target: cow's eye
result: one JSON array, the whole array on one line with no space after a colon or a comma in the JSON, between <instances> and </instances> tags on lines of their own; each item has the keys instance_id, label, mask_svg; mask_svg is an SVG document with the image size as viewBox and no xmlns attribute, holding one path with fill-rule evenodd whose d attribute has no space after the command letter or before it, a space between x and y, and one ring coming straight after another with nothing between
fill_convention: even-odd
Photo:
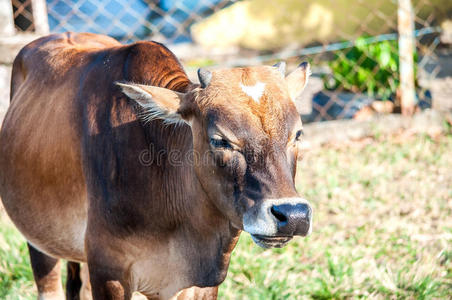
<instances>
[{"instance_id":1,"label":"cow's eye","mask_svg":"<svg viewBox=\"0 0 452 300\"><path fill-rule=\"evenodd\" d=\"M304 134L303 130L298 130L296 133L295 137L295 141L300 141L302 136L304 135Z\"/></svg>"},{"instance_id":2,"label":"cow's eye","mask_svg":"<svg viewBox=\"0 0 452 300\"><path fill-rule=\"evenodd\" d=\"M232 147L230 143L225 139L217 138L210 138L210 144L215 148L232 149Z\"/></svg>"}]
</instances>

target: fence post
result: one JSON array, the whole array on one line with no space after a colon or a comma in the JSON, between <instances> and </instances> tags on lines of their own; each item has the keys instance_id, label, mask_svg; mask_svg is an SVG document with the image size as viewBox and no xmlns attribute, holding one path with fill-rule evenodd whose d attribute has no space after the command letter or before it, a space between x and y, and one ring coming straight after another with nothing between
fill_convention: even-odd
<instances>
[{"instance_id":1,"label":"fence post","mask_svg":"<svg viewBox=\"0 0 452 300\"><path fill-rule=\"evenodd\" d=\"M32 0L33 21L35 29L35 32L40 35L45 35L49 33L48 17L47 14L46 1L44 0Z\"/></svg>"},{"instance_id":2,"label":"fence post","mask_svg":"<svg viewBox=\"0 0 452 300\"><path fill-rule=\"evenodd\" d=\"M414 113L416 100L415 91L414 64L413 59L415 47L414 30L414 14L411 2L411 0L398 0L398 21L399 45L400 85L401 106L403 115L411 115Z\"/></svg>"},{"instance_id":3,"label":"fence post","mask_svg":"<svg viewBox=\"0 0 452 300\"><path fill-rule=\"evenodd\" d=\"M15 31L14 24L13 12L12 5L10 0L0 0L0 36L10 36L14 35Z\"/></svg>"}]
</instances>

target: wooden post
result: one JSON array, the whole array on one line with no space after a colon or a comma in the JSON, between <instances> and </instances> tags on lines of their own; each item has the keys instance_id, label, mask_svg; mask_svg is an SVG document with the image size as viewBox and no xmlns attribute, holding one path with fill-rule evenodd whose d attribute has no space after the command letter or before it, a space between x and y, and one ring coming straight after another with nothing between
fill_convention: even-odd
<instances>
[{"instance_id":1,"label":"wooden post","mask_svg":"<svg viewBox=\"0 0 452 300\"><path fill-rule=\"evenodd\" d=\"M414 65L413 58L415 49L414 28L414 15L411 0L398 0L398 21L399 45L400 85L401 106L403 115L412 115L415 110L416 98L415 91Z\"/></svg>"},{"instance_id":2,"label":"wooden post","mask_svg":"<svg viewBox=\"0 0 452 300\"><path fill-rule=\"evenodd\" d=\"M0 0L0 36L10 36L14 35L15 31L13 13L12 5L10 0Z\"/></svg>"},{"instance_id":3,"label":"wooden post","mask_svg":"<svg viewBox=\"0 0 452 300\"><path fill-rule=\"evenodd\" d=\"M49 29L47 11L46 4L45 0L32 0L32 4L33 20L34 25L36 34L43 35L45 35L49 33Z\"/></svg>"}]
</instances>

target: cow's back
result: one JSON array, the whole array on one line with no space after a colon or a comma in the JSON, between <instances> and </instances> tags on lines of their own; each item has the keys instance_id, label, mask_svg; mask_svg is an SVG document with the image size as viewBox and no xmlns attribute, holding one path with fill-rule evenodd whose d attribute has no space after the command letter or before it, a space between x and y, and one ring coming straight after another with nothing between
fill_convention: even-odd
<instances>
[{"instance_id":1,"label":"cow's back","mask_svg":"<svg viewBox=\"0 0 452 300\"><path fill-rule=\"evenodd\" d=\"M123 107L116 107L110 98L121 92L114 87L114 81L123 80L171 87L183 91L188 87L189 82L177 61L167 49L155 43L145 42L124 46L108 37L91 34L73 34L67 33L45 37L33 42L22 49L14 62L11 89L11 104L4 121L0 135L0 193L6 210L15 224L32 244L48 254L74 260L84 261L84 236L87 219L87 180L94 180L86 177L87 143L104 129L135 122L132 132L137 130L136 117L131 106L123 101ZM104 110L110 110L107 114L114 111L114 117L107 120L101 116ZM163 63L164 72L157 72L156 62ZM141 137L142 132L135 134Z\"/></svg>"}]
</instances>

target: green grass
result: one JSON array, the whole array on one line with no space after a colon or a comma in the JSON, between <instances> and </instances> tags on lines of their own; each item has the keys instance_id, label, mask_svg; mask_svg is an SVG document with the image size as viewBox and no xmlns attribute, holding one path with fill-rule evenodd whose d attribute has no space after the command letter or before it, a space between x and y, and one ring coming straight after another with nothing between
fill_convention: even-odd
<instances>
[{"instance_id":1,"label":"green grass","mask_svg":"<svg viewBox=\"0 0 452 300\"><path fill-rule=\"evenodd\" d=\"M296 238L283 249L263 250L254 245L248 234L243 233L233 254L227 279L220 288L220 299L333 299L356 298L391 299L438 299L451 298L452 291L452 135L444 135L433 139L427 136L413 136L406 134L362 140L341 145L332 145L309 149L299 167L297 178L297 188L304 197L310 200L314 208L314 226L312 235L307 238ZM0 299L34 299L35 295L25 242L4 215L0 222Z\"/></svg>"},{"instance_id":2,"label":"green grass","mask_svg":"<svg viewBox=\"0 0 452 300\"><path fill-rule=\"evenodd\" d=\"M313 234L307 238L296 238L285 249L263 250L255 247L247 234L242 234L238 247L234 251L227 279L220 289L220 298L235 299L337 299L342 298L417 299L450 298L452 292L452 136L442 136L435 140L427 136L410 136L406 134L377 140L367 139L357 142L308 150L303 161L299 165L296 188L314 205L314 223Z\"/></svg>"},{"instance_id":3,"label":"green grass","mask_svg":"<svg viewBox=\"0 0 452 300\"><path fill-rule=\"evenodd\" d=\"M17 299L35 299L36 296L32 297L35 293L33 277L29 263L28 249L24 238L19 233L8 219L5 214L0 212L0 299L10 300Z\"/></svg>"}]
</instances>

